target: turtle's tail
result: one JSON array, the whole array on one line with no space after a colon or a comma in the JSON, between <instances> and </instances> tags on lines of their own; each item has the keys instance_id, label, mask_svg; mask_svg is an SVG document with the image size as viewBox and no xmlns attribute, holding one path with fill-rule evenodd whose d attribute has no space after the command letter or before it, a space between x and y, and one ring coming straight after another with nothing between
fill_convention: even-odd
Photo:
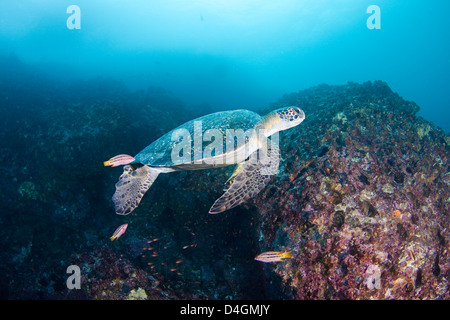
<instances>
[{"instance_id":1,"label":"turtle's tail","mask_svg":"<svg viewBox=\"0 0 450 320\"><path fill-rule=\"evenodd\" d=\"M115 167L121 165L125 165L130 163L134 161L136 159L126 154L121 154L114 157L113 157L107 161L103 162L104 166L110 166Z\"/></svg>"}]
</instances>

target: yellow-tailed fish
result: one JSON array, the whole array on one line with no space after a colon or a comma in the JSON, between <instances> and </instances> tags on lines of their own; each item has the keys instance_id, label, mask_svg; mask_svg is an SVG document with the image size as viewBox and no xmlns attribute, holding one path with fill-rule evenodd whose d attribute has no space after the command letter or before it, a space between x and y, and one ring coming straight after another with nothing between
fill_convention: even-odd
<instances>
[{"instance_id":1,"label":"yellow-tailed fish","mask_svg":"<svg viewBox=\"0 0 450 320\"><path fill-rule=\"evenodd\" d=\"M110 238L111 242L112 241L119 238L120 236L124 234L127 228L128 224L124 224L120 226L119 226L114 233Z\"/></svg>"},{"instance_id":2,"label":"yellow-tailed fish","mask_svg":"<svg viewBox=\"0 0 450 320\"><path fill-rule=\"evenodd\" d=\"M103 162L104 166L110 166L115 167L121 165L125 165L130 163L134 161L136 159L126 154L121 154L114 157L113 157L107 161Z\"/></svg>"},{"instance_id":3,"label":"yellow-tailed fish","mask_svg":"<svg viewBox=\"0 0 450 320\"><path fill-rule=\"evenodd\" d=\"M286 252L274 251L270 251L262 253L256 257L255 256L255 260L267 263L284 261L282 259L291 258L291 253L290 251Z\"/></svg>"}]
</instances>

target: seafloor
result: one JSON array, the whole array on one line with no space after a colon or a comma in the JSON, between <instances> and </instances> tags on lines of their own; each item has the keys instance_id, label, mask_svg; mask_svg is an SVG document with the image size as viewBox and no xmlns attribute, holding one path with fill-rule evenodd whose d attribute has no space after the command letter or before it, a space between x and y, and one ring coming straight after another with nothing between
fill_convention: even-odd
<instances>
[{"instance_id":1,"label":"seafloor","mask_svg":"<svg viewBox=\"0 0 450 320\"><path fill-rule=\"evenodd\" d=\"M336 86L322 85L283 96L260 114L282 106L298 105L306 112L306 119L302 124L281 134L280 145L282 158L279 171L266 188L252 201L219 215L208 215L209 208L222 193L233 167L160 175L134 212L126 217L115 215L111 199L121 168L105 168L102 162L119 153L135 154L164 133L188 120L209 113L213 108L203 105L188 108L170 93L158 88L132 92L119 82L102 79L62 83L51 80L12 56L0 62L0 132L1 185L0 200L0 299L449 299L450 260L449 210L450 202L450 137L431 123L416 115L420 107L402 98L381 81ZM271 250L292 250L293 257L280 263L266 264L253 260L257 254ZM67 289L68 265L78 265L81 271L81 289ZM130 224L125 234L114 243L108 239L123 222Z\"/></svg>"}]
</instances>

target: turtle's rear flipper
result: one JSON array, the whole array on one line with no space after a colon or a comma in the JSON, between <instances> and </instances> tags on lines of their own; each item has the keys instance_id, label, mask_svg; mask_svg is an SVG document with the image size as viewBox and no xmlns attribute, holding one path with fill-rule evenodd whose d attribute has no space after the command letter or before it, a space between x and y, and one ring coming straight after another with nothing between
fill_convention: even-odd
<instances>
[{"instance_id":1,"label":"turtle's rear flipper","mask_svg":"<svg viewBox=\"0 0 450 320\"><path fill-rule=\"evenodd\" d=\"M218 199L214 203L209 212L211 214L215 214L223 212L232 208L257 195L265 186L269 182L270 178L278 169L280 157L278 145L269 141L268 146L260 149L252 154L246 162L239 167L229 189Z\"/></svg>"},{"instance_id":2,"label":"turtle's rear flipper","mask_svg":"<svg viewBox=\"0 0 450 320\"><path fill-rule=\"evenodd\" d=\"M112 198L115 208L116 213L120 215L126 215L132 212L137 207L145 193L150 187L156 179L159 173L159 172L145 165L137 164L135 165L128 165L124 166L124 171L116 185L116 190Z\"/></svg>"}]
</instances>

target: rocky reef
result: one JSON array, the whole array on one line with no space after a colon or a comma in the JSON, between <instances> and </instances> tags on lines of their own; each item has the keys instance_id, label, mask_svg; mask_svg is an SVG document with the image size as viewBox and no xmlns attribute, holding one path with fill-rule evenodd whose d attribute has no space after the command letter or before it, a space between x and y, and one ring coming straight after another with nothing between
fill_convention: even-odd
<instances>
[{"instance_id":1,"label":"rocky reef","mask_svg":"<svg viewBox=\"0 0 450 320\"><path fill-rule=\"evenodd\" d=\"M415 115L419 108L415 103L404 100L383 82L351 83L341 86L320 86L285 96L272 106L301 105L308 116L301 126L283 134L281 145L284 151L280 173L256 199L258 211L262 218L260 244L262 250L288 248L294 253L293 259L267 268L283 279L284 290L292 299L449 299L450 270L449 249L450 166L447 161L449 154L449 137L439 128Z\"/></svg>"},{"instance_id":2,"label":"rocky reef","mask_svg":"<svg viewBox=\"0 0 450 320\"><path fill-rule=\"evenodd\" d=\"M0 299L320 299L449 299L449 214L450 210L449 137L431 123L416 116L419 106L402 98L381 81L335 86L322 85L284 96L260 114L282 106L298 105L306 112L306 120L299 126L281 133L280 146L282 159L278 173L255 199L220 215L208 215L209 207L222 193L233 167L161 175L143 199L138 209L126 217L115 215L111 199L121 168L104 168L102 162L119 153L134 154L166 132L186 121L212 111L207 106L187 107L169 92L155 87L133 92L117 81L100 79L63 83L54 82L12 57L0 61L4 71L0 76L0 158L3 164L0 200L0 272ZM266 264L253 260L256 255L267 250L292 250L292 258L279 263ZM66 267L77 265L81 272L81 290L68 289ZM117 227L129 223L127 231L118 241L108 240Z\"/></svg>"}]
</instances>

